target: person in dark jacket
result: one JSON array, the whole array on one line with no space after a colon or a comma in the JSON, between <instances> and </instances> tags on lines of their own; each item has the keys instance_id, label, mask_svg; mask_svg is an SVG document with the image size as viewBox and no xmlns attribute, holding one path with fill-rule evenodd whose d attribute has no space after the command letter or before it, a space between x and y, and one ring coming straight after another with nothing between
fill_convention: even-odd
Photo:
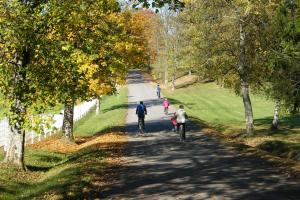
<instances>
[{"instance_id":1,"label":"person in dark jacket","mask_svg":"<svg viewBox=\"0 0 300 200\"><path fill-rule=\"evenodd\" d=\"M145 122L144 118L145 120L145 115L147 115L147 111L146 107L143 103L143 101L140 101L140 103L137 107L136 109L136 113L138 117L138 122L139 124L140 119L143 125L144 128L145 126Z\"/></svg>"}]
</instances>

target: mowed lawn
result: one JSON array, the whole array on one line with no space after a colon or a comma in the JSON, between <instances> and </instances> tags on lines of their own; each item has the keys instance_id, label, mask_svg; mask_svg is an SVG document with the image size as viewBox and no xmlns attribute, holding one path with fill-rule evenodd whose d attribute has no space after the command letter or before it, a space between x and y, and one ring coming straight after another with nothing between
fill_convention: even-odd
<instances>
[{"instance_id":1,"label":"mowed lawn","mask_svg":"<svg viewBox=\"0 0 300 200\"><path fill-rule=\"evenodd\" d=\"M176 104L183 103L186 109L189 114L214 125L223 125L232 127L237 128L244 128L244 110L243 105L242 98L235 94L230 90L219 87L213 83L207 83L205 84L197 84L186 88L178 89L174 92L166 92L166 94L171 101ZM263 120L266 124L271 119L273 112L274 106L273 102L269 101L262 97L252 95L251 98L252 102L255 121L259 122Z\"/></svg>"},{"instance_id":2,"label":"mowed lawn","mask_svg":"<svg viewBox=\"0 0 300 200\"><path fill-rule=\"evenodd\" d=\"M113 158L117 158L120 150L126 141L126 137L121 128L124 127L126 112L125 106L127 102L127 88L122 88L118 95L104 97L101 102L101 111L99 115L95 115L95 108L83 119L76 123L75 128L75 137L76 143L70 143L60 140L61 135L56 135L33 145L26 146L25 162L28 170L25 172L10 167L0 162L0 199L10 200L19 199L52 199L95 199L101 190L101 185L105 184L110 175L106 175L105 169L115 163ZM0 149L0 158L2 161L4 154Z\"/></svg>"},{"instance_id":3,"label":"mowed lawn","mask_svg":"<svg viewBox=\"0 0 300 200\"><path fill-rule=\"evenodd\" d=\"M127 102L127 90L128 89L124 88L119 90L117 95L108 96L104 96L100 101L100 110L99 115L95 116L96 109L95 107L88 113L86 117L78 121L75 125L75 131L74 129L75 136L90 136L96 133L102 132L106 132L110 129L117 129L124 125L128 107Z\"/></svg>"},{"instance_id":4,"label":"mowed lawn","mask_svg":"<svg viewBox=\"0 0 300 200\"><path fill-rule=\"evenodd\" d=\"M169 99L171 103L176 105L183 104L188 114L189 115L200 120L226 135L236 135L244 132L245 123L243 102L241 97L236 95L232 90L221 88L214 83L198 83L193 85L177 89L173 92L169 90L165 90L164 93ZM290 116L287 114L281 113L280 118L280 130L275 132L270 130L274 109L274 102L262 96L250 94L253 107L256 134L250 137L243 135L237 139L249 145L250 145L270 152L280 156L300 160L300 120L299 116Z\"/></svg>"}]
</instances>

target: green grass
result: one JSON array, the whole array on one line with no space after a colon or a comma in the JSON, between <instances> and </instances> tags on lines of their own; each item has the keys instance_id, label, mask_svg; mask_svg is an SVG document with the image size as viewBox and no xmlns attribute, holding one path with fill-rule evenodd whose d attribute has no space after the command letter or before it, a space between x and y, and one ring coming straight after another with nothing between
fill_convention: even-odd
<instances>
[{"instance_id":1,"label":"green grass","mask_svg":"<svg viewBox=\"0 0 300 200\"><path fill-rule=\"evenodd\" d=\"M75 136L89 136L93 134L101 132L111 128L117 128L123 126L125 122L125 118L127 111L128 106L127 105L127 89L124 88L119 91L119 94L116 96L107 96L103 97L100 103L100 114L96 116L95 113L95 107L91 110L84 119L80 120L76 123L74 132Z\"/></svg>"},{"instance_id":2,"label":"green grass","mask_svg":"<svg viewBox=\"0 0 300 200\"><path fill-rule=\"evenodd\" d=\"M183 104L188 114L189 115L203 121L224 134L227 135L235 134L244 132L245 123L244 122L244 110L242 98L233 93L231 90L218 87L215 83L201 83L175 90L174 92L168 91L164 91L166 96L170 99L171 103L176 105ZM255 95L251 95L251 99L253 107L255 128L256 128L256 134L250 137L243 135L237 139L247 144L264 150L279 156L286 157L297 160L300 160L300 116L295 116L281 115L280 126L280 130L275 132L270 130L274 106L273 102L261 96ZM276 145L273 144L280 144L281 151L276 151Z\"/></svg>"},{"instance_id":3,"label":"green grass","mask_svg":"<svg viewBox=\"0 0 300 200\"><path fill-rule=\"evenodd\" d=\"M208 83L206 84L198 84L185 88L179 89L172 93L168 91L166 94L171 101L171 103L180 104L184 104L187 111L190 115L194 116L203 120L209 123L217 125L227 125L231 127L239 128L243 128L244 124L244 112L243 105L241 97L237 96L229 90L220 88L213 83ZM270 118L272 116L274 104L261 97L256 96L252 96L252 101L255 119L257 120L266 119Z\"/></svg>"},{"instance_id":4,"label":"green grass","mask_svg":"<svg viewBox=\"0 0 300 200\"><path fill-rule=\"evenodd\" d=\"M0 199L33 199L37 197L41 199L50 199L51 195L55 199L77 199L83 195L82 188L89 185L94 176L102 173L105 166L104 155L105 157L105 152L100 150L90 151L86 150L68 155L60 153L55 153L46 151L34 150L29 149L26 153L26 161L28 170L27 172L23 172L5 165L1 163L0 178Z\"/></svg>"},{"instance_id":5,"label":"green grass","mask_svg":"<svg viewBox=\"0 0 300 200\"><path fill-rule=\"evenodd\" d=\"M11 199L20 199L24 200L28 199L88 199L91 194L89 191L94 189L93 182L98 178L103 176L104 170L107 165L105 159L109 153L106 149L101 148L95 143L91 143L90 145L74 153L59 153L46 150L26 148L25 160L28 171L24 172L8 166L4 163L0 163L0 199L10 200ZM94 112L90 112L87 116L76 124L76 136L92 136L97 133L102 132L115 126L124 126L126 111L125 107L127 100L127 88L123 88L118 96L112 96L104 97L102 101L100 114L96 117ZM3 159L3 152L0 152L0 159Z\"/></svg>"}]
</instances>

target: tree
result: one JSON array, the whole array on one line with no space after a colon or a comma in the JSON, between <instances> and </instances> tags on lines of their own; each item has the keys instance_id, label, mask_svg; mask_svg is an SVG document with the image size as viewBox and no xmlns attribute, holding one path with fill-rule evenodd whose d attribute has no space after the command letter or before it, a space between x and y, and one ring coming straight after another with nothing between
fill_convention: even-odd
<instances>
[{"instance_id":1,"label":"tree","mask_svg":"<svg viewBox=\"0 0 300 200\"><path fill-rule=\"evenodd\" d=\"M36 77L40 75L33 69L40 64L37 64L33 58L40 52L35 51L36 47L39 45L38 36L41 32L40 19L40 15L43 9L42 1L31 1L29 0L17 1L4 0L0 2L0 59L0 87L2 95L7 108L6 116L8 117L11 129L8 142L8 149L5 156L5 162L14 164L23 169L25 169L24 160L25 129L30 127L30 121L29 110L37 106L35 103L40 99L41 93L36 86ZM44 107L40 105L39 108Z\"/></svg>"},{"instance_id":2,"label":"tree","mask_svg":"<svg viewBox=\"0 0 300 200\"><path fill-rule=\"evenodd\" d=\"M52 21L45 39L46 40L44 48L48 48L46 57L48 63L52 69L52 75L50 91L55 87L56 99L65 105L63 127L64 138L70 141L74 140L73 131L73 110L75 102L88 100L96 98L100 95L114 93L116 90L116 85L124 81L128 67L133 63L132 60L138 60L140 64L144 64L146 60L140 60L141 56L136 56L133 51L140 53L140 50L135 50L136 40L131 40L133 36L129 34L125 20L126 14L121 14L118 4L114 0L96 1L53 1L49 5L44 16Z\"/></svg>"},{"instance_id":3,"label":"tree","mask_svg":"<svg viewBox=\"0 0 300 200\"><path fill-rule=\"evenodd\" d=\"M7 163L13 163L25 170L24 157L25 130L32 128L31 123L32 115L41 113L50 106L54 106L58 102L65 104L65 110L64 132L66 138L72 140L73 136L73 106L76 101L88 100L97 97L101 94L114 93L116 89L116 85L124 82L127 70L131 62L130 56L134 48L132 36L128 35L127 28L123 22L123 15L119 13L120 9L117 3L113 0L97 1L62 1L58 0L40 1L31 0L25 1L5 0L0 2L0 60L0 88L3 95L4 101L9 108L7 113L12 131L10 137L5 159Z\"/></svg>"},{"instance_id":4,"label":"tree","mask_svg":"<svg viewBox=\"0 0 300 200\"><path fill-rule=\"evenodd\" d=\"M155 9L157 13L158 11L159 13L159 8L163 8L166 5L168 5L169 9L175 10L182 9L184 6L184 2L180 0L151 0L153 1L147 0L139 0L137 4L136 2L133 6L133 7L137 7L137 6L141 5L146 8L150 8L150 7Z\"/></svg>"},{"instance_id":5,"label":"tree","mask_svg":"<svg viewBox=\"0 0 300 200\"><path fill-rule=\"evenodd\" d=\"M299 55L300 49L299 45L300 39L300 20L299 22L300 14L300 1L281 1L275 9L272 17L269 21L270 26L264 31L266 45L266 49L268 60L268 64L270 72L267 81L265 93L275 100L274 117L271 129L278 129L279 112L280 104L291 113L293 114L297 113L300 105L299 87L300 73L300 59Z\"/></svg>"},{"instance_id":6,"label":"tree","mask_svg":"<svg viewBox=\"0 0 300 200\"><path fill-rule=\"evenodd\" d=\"M243 100L245 111L246 130L248 134L252 134L254 130L253 115L249 89L250 85L253 89L260 88L268 69L265 62L260 61L266 61L263 44L261 40L262 35L260 30L264 28L269 16L268 10L273 7L273 2L261 2L263 1L252 2L240 0L232 1L215 0L211 1L187 1L183 12L179 16L179 20L183 23L183 26L188 27L187 31L181 33L187 38L192 35L195 39L191 42L181 43L186 46L182 49L188 49L191 45L196 52L193 60L198 66L198 70L206 76L222 82L228 87L233 88L237 94L241 95Z\"/></svg>"}]
</instances>

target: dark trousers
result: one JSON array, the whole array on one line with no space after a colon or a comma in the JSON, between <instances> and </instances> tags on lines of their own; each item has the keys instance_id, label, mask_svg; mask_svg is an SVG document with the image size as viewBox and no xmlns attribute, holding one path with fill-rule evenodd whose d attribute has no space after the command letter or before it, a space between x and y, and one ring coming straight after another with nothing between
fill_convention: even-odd
<instances>
[{"instance_id":1,"label":"dark trousers","mask_svg":"<svg viewBox=\"0 0 300 200\"><path fill-rule=\"evenodd\" d=\"M140 120L145 130L145 122L144 121L145 117L138 117L138 125L139 127L139 122Z\"/></svg>"},{"instance_id":2,"label":"dark trousers","mask_svg":"<svg viewBox=\"0 0 300 200\"><path fill-rule=\"evenodd\" d=\"M177 123L177 130L179 133L179 126L182 125L183 125L183 133L182 136L184 140L186 137L186 133L185 135L186 129L186 124L184 123Z\"/></svg>"}]
</instances>

